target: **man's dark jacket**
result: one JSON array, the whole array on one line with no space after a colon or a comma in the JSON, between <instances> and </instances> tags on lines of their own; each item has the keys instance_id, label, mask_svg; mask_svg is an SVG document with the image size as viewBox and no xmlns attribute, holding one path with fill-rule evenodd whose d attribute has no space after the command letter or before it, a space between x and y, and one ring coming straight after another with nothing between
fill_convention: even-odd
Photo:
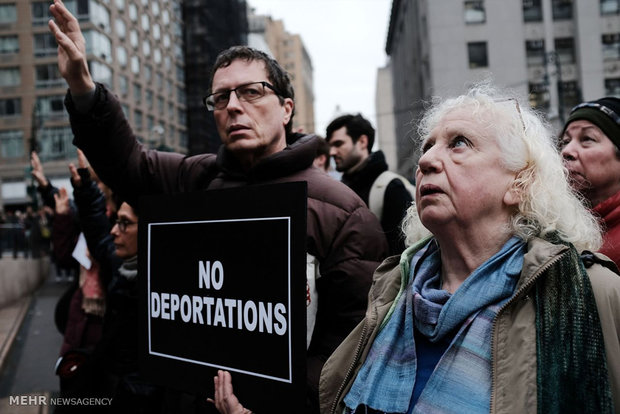
<instances>
[{"instance_id":1,"label":"man's dark jacket","mask_svg":"<svg viewBox=\"0 0 620 414\"><path fill-rule=\"evenodd\" d=\"M68 110L75 139L74 144L81 148L101 179L130 204L143 195L229 188L251 185L304 181L308 184L307 241L307 252L318 259L321 277L317 280L318 308L315 327L307 354L307 382L311 396L318 401L318 380L322 366L333 351L364 316L373 271L388 254L388 246L378 221L354 192L312 166L318 142L315 136L291 136L285 149L260 161L248 171L244 171L231 153L223 145L217 154L204 154L188 157L179 154L147 150L137 140L125 118L116 97L98 83L93 107L86 115L77 111L69 94L65 102Z\"/></svg>"},{"instance_id":2,"label":"man's dark jacket","mask_svg":"<svg viewBox=\"0 0 620 414\"><path fill-rule=\"evenodd\" d=\"M386 235L389 245L391 255L399 255L405 248L403 235L400 226L406 212L413 200L412 196L399 179L393 179L387 186L384 194L383 205L383 213L380 219L382 227ZM389 169L382 151L378 151L370 154L364 163L355 171L351 173L345 173L342 177L342 182L355 191L366 204L369 205L369 195L373 184L380 174Z\"/></svg>"}]
</instances>

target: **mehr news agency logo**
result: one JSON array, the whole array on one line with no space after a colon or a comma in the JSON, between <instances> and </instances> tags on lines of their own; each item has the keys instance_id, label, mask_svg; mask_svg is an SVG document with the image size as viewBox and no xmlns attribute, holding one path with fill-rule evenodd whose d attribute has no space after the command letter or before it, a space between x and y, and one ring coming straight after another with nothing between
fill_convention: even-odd
<instances>
[{"instance_id":1,"label":"mehr news agency logo","mask_svg":"<svg viewBox=\"0 0 620 414\"><path fill-rule=\"evenodd\" d=\"M112 398L86 397L81 398L75 397L52 397L45 395L11 395L9 398L9 405L12 406L107 406L111 405Z\"/></svg>"}]
</instances>

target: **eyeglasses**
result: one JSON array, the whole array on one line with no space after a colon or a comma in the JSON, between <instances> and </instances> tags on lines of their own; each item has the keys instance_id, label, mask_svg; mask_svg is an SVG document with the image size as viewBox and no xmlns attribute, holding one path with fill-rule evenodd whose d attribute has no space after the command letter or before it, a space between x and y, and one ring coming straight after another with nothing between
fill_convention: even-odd
<instances>
[{"instance_id":1,"label":"eyeglasses","mask_svg":"<svg viewBox=\"0 0 620 414\"><path fill-rule=\"evenodd\" d=\"M577 110L583 108L594 108L604 113L612 119L616 124L620 125L620 116L615 112L611 109L603 105L596 103L586 102L577 105L571 109L571 114Z\"/></svg>"},{"instance_id":2,"label":"eyeglasses","mask_svg":"<svg viewBox=\"0 0 620 414\"><path fill-rule=\"evenodd\" d=\"M118 219L115 222L117 226L118 225L120 231L124 233L126 232L128 226L133 225L138 223L134 222L124 219Z\"/></svg>"},{"instance_id":3,"label":"eyeglasses","mask_svg":"<svg viewBox=\"0 0 620 414\"><path fill-rule=\"evenodd\" d=\"M234 91L239 100L245 102L253 102L263 97L266 92L265 88L271 89L276 95L280 95L273 85L265 81L258 82L253 82L237 86L236 88L213 93L204 97L203 102L209 111L225 109L228 104L230 98L230 94Z\"/></svg>"}]
</instances>

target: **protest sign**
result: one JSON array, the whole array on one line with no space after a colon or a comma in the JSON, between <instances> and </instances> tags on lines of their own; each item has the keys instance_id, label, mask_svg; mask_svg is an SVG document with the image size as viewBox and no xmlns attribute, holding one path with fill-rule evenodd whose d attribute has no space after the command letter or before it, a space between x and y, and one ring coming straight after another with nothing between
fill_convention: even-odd
<instances>
[{"instance_id":1,"label":"protest sign","mask_svg":"<svg viewBox=\"0 0 620 414\"><path fill-rule=\"evenodd\" d=\"M279 412L273 405L276 396L284 413L292 407L303 407L305 399L306 301L306 183L285 183L272 185L248 186L243 188L147 197L141 201L139 245L141 330L141 363L143 371L150 379L174 388L207 396L213 396L213 377L220 368L231 372L236 393L246 406L258 412Z\"/></svg>"}]
</instances>

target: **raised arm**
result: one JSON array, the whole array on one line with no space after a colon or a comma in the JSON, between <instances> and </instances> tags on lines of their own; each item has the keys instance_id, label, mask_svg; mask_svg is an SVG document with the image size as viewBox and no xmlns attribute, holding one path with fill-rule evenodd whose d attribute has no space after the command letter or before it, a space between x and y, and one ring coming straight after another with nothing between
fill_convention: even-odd
<instances>
[{"instance_id":1,"label":"raised arm","mask_svg":"<svg viewBox=\"0 0 620 414\"><path fill-rule=\"evenodd\" d=\"M95 90L95 85L89 71L87 62L85 40L77 20L68 10L61 0L55 0L50 7L50 11L54 19L48 22L49 27L55 38L58 44L58 64L61 75L66 79L71 93L74 97L91 93Z\"/></svg>"}]
</instances>

